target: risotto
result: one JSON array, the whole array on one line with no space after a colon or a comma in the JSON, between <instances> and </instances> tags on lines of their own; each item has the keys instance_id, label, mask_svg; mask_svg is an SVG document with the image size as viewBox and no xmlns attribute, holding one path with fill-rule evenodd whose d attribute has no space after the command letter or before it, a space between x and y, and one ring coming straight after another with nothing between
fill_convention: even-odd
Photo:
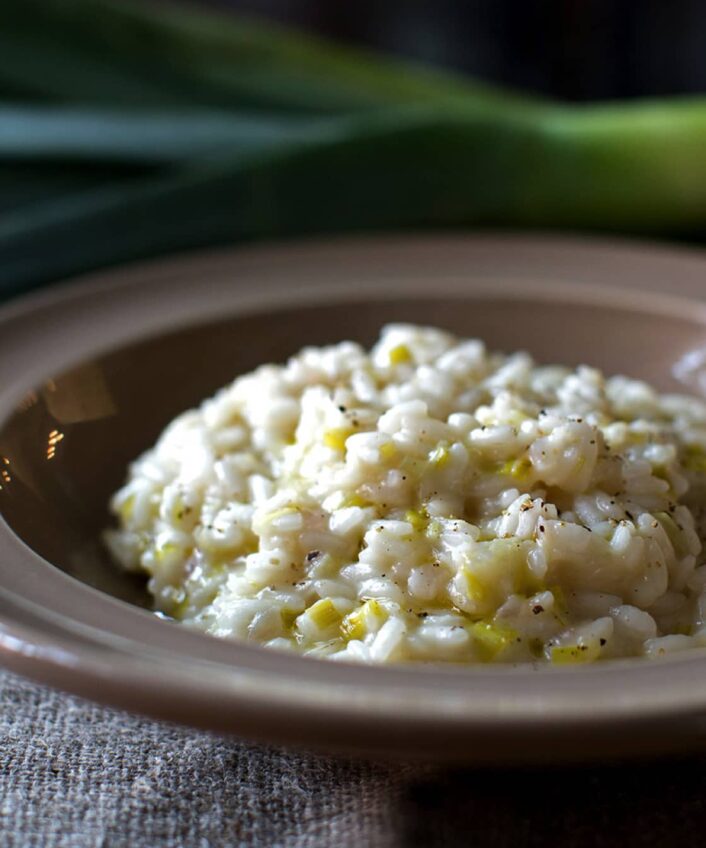
<instances>
[{"instance_id":1,"label":"risotto","mask_svg":"<svg viewBox=\"0 0 706 848\"><path fill-rule=\"evenodd\" d=\"M369 352L353 342L303 350L284 365L263 365L172 422L152 449L137 460L110 505L119 525L105 535L113 555L123 567L147 573L156 610L209 634L321 657L379 663L406 661L588 663L605 658L658 655L706 643L706 568L700 529L706 474L706 404L691 397L658 394L645 383L619 376L607 378L592 367L538 366L526 353L489 353L481 341L459 339L439 329L391 324Z\"/></svg>"}]
</instances>

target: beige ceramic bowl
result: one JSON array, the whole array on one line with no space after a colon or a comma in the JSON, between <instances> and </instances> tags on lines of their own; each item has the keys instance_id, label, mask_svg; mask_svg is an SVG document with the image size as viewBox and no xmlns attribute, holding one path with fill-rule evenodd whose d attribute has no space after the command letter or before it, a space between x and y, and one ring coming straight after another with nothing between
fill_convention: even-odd
<instances>
[{"instance_id":1,"label":"beige ceramic bowl","mask_svg":"<svg viewBox=\"0 0 706 848\"><path fill-rule=\"evenodd\" d=\"M595 241L505 237L479 238L422 237L346 241L222 252L119 270L11 304L0 313L0 512L0 659L9 669L105 703L159 717L272 742L296 743L323 749L475 761L550 760L706 747L706 655L696 651L662 661L623 661L578 668L482 667L365 667L295 657L196 634L148 613L142 583L117 573L101 548L98 534L107 522L106 498L122 481L128 461L149 445L172 417L239 374L268 359L280 361L301 347L349 338L370 342L385 321L425 322L486 339L491 348L530 350L540 361L583 362L649 379L663 389L675 389L670 369L685 353L706 344L706 261L702 254Z\"/></svg>"}]
</instances>

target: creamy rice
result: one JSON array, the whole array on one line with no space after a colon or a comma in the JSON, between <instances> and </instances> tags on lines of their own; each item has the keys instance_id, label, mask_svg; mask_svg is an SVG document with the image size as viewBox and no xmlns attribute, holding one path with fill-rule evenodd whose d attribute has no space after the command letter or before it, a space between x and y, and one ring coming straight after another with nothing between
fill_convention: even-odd
<instances>
[{"instance_id":1,"label":"creamy rice","mask_svg":"<svg viewBox=\"0 0 706 848\"><path fill-rule=\"evenodd\" d=\"M146 572L156 609L208 634L324 657L370 662L417 661L578 663L619 656L655 655L706 644L706 569L699 528L706 471L706 404L693 398L658 394L646 384L623 377L605 378L597 369L536 365L527 354L489 354L481 341L460 339L436 329L394 324L385 328L370 353L352 342L303 350L282 366L265 364L171 423L155 446L132 465L126 485L111 500L120 527L105 534L112 553L125 568Z\"/></svg>"}]
</instances>

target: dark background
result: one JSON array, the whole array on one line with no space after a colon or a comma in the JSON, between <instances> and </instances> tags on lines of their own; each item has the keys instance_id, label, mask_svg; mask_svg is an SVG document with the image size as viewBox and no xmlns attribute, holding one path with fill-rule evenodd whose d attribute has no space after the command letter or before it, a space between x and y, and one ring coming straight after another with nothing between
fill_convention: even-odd
<instances>
[{"instance_id":1,"label":"dark background","mask_svg":"<svg viewBox=\"0 0 706 848\"><path fill-rule=\"evenodd\" d=\"M706 0L465 0L248 0L206 0L210 5L230 8L290 24L355 45L364 46L450 67L488 80L570 100L586 100L701 92L706 91Z\"/></svg>"}]
</instances>

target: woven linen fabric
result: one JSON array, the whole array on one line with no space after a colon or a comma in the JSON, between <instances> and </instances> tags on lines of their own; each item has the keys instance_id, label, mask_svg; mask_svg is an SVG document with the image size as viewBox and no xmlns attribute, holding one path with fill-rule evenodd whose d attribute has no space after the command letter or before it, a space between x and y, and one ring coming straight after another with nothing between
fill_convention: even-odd
<instances>
[{"instance_id":1,"label":"woven linen fabric","mask_svg":"<svg viewBox=\"0 0 706 848\"><path fill-rule=\"evenodd\" d=\"M268 748L168 725L103 708L0 672L0 847L7 848L227 848L231 846L369 848L404 846L482 846L486 848L519 848L523 846L672 846L702 843L706 824L706 772L704 758L615 766L531 769L452 769L410 764L341 760Z\"/></svg>"}]
</instances>

